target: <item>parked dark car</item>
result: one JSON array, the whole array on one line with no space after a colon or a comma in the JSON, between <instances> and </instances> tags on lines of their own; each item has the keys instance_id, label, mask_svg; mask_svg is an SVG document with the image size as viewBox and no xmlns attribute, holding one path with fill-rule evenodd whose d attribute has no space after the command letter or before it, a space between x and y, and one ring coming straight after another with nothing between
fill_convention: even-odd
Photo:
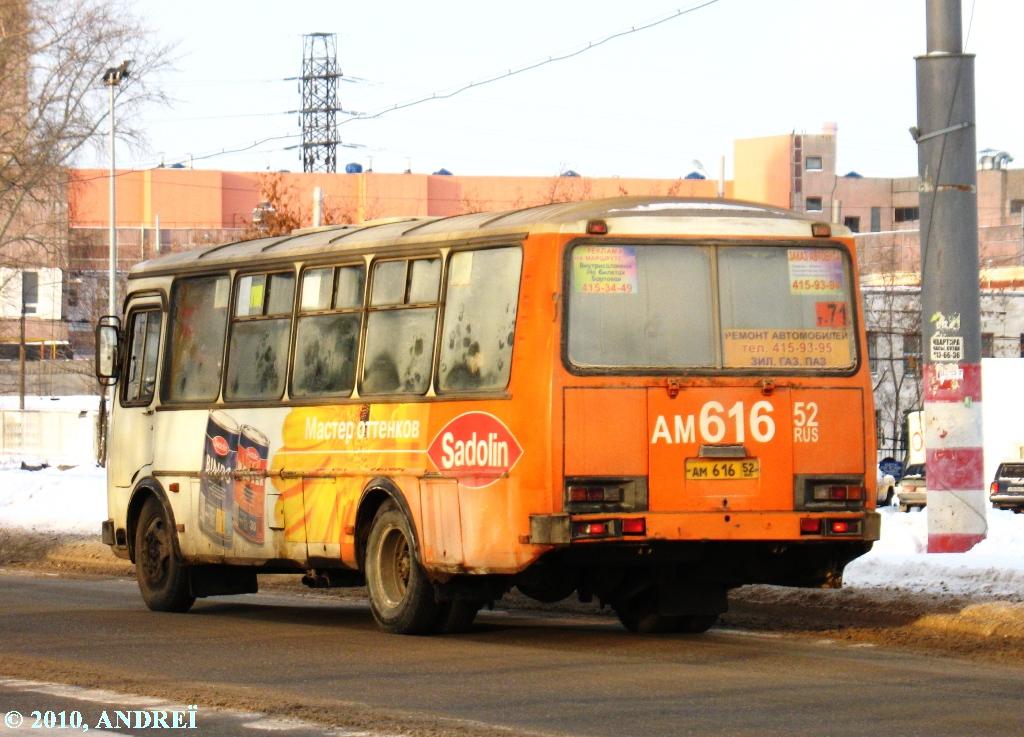
<instances>
[{"instance_id":1,"label":"parked dark car","mask_svg":"<svg viewBox=\"0 0 1024 737\"><path fill-rule=\"evenodd\" d=\"M1010 509L1016 512L1024 512L1024 461L1003 462L997 468L994 479L990 486L990 500L995 508Z\"/></svg>"},{"instance_id":2,"label":"parked dark car","mask_svg":"<svg viewBox=\"0 0 1024 737\"><path fill-rule=\"evenodd\" d=\"M905 512L914 507L924 508L927 503L926 471L924 463L908 465L897 487L897 495L899 502L899 510Z\"/></svg>"}]
</instances>

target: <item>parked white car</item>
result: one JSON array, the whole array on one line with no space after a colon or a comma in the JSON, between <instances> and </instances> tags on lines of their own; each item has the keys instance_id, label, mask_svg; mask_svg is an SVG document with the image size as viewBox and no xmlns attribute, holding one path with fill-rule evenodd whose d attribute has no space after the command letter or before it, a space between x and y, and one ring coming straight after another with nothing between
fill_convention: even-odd
<instances>
[{"instance_id":1,"label":"parked white car","mask_svg":"<svg viewBox=\"0 0 1024 737\"><path fill-rule=\"evenodd\" d=\"M926 467L924 463L908 465L900 482L897 494L899 499L899 508L901 512L909 511L915 507L923 510L927 503Z\"/></svg>"}]
</instances>

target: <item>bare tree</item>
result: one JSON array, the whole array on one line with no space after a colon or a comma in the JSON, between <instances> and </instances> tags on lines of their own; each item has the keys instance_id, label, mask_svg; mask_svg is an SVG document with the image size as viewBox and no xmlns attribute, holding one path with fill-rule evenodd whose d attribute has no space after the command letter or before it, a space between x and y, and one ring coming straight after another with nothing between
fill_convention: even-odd
<instances>
[{"instance_id":1,"label":"bare tree","mask_svg":"<svg viewBox=\"0 0 1024 737\"><path fill-rule=\"evenodd\" d=\"M24 344L33 341L33 357L52 359L71 336L66 316L62 315L60 287L50 314L29 318L23 290L27 273L63 273L63 287L75 267L68 252L67 170L76 155L89 145L101 146L105 140L109 94L102 82L103 71L128 59L131 63L129 75L115 90L121 138L133 143L141 140L140 132L132 123L134 113L143 105L165 98L148 83L154 73L169 66L170 46L157 43L152 32L119 0L0 0L0 294L16 295L13 322L10 304L0 322L0 341L20 343L19 356L29 357ZM53 378L51 360L44 372L41 360L30 373ZM22 361L18 375L23 378L27 368ZM85 368L68 365L72 372ZM89 314L89 323L99 314ZM37 392L44 382L36 381Z\"/></svg>"},{"instance_id":2,"label":"bare tree","mask_svg":"<svg viewBox=\"0 0 1024 737\"><path fill-rule=\"evenodd\" d=\"M592 182L588 179L577 176L560 175L551 178L549 187L543 197L541 204L548 204L580 201L590 198L592 193Z\"/></svg>"},{"instance_id":3,"label":"bare tree","mask_svg":"<svg viewBox=\"0 0 1024 737\"><path fill-rule=\"evenodd\" d=\"M245 238L285 235L296 229L307 227L312 221L312 207L301 200L295 190L290 187L282 174L277 172L259 175L259 202L254 210L252 218L243 234ZM357 221L355 203L325 202L321 211L322 223L328 225L351 224Z\"/></svg>"},{"instance_id":4,"label":"bare tree","mask_svg":"<svg viewBox=\"0 0 1024 737\"><path fill-rule=\"evenodd\" d=\"M908 252L905 242L879 241L867 236L858 243L859 261L875 403L878 418L879 450L886 456L898 457L905 414L920 408L922 399L921 376L923 346L921 342L922 323L918 275L913 277L912 283L907 281L910 276Z\"/></svg>"},{"instance_id":5,"label":"bare tree","mask_svg":"<svg viewBox=\"0 0 1024 737\"><path fill-rule=\"evenodd\" d=\"M140 131L132 124L133 116L142 105L165 99L150 83L154 73L169 66L171 47L157 42L153 33L122 3L115 0L0 0L0 264L17 268L32 265L67 267L62 261L62 247L67 238L66 183L68 165L88 144L102 145L107 124L108 94L100 78L106 68L131 60L130 74L115 91L119 134L125 141L141 141Z\"/></svg>"}]
</instances>

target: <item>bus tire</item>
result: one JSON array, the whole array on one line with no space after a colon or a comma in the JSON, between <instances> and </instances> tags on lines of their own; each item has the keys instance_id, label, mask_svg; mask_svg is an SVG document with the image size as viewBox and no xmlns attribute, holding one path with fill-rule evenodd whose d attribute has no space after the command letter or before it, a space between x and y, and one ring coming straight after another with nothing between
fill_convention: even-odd
<instances>
[{"instance_id":1,"label":"bus tire","mask_svg":"<svg viewBox=\"0 0 1024 737\"><path fill-rule=\"evenodd\" d=\"M144 502L135 530L135 556L137 581L143 598L148 608L154 611L187 612L195 601L190 589L187 566L181 561L176 552L173 538L174 531L158 498L150 497Z\"/></svg>"},{"instance_id":2,"label":"bus tire","mask_svg":"<svg viewBox=\"0 0 1024 737\"><path fill-rule=\"evenodd\" d=\"M652 589L640 595L621 601L615 605L615 611L622 625L630 632L640 634L666 633L675 631L679 626L681 617L676 616L664 615L659 612L659 606L656 591Z\"/></svg>"},{"instance_id":3,"label":"bus tire","mask_svg":"<svg viewBox=\"0 0 1024 737\"><path fill-rule=\"evenodd\" d=\"M437 618L435 622L435 631L441 634L450 634L463 633L469 631L481 606L479 602L458 599L440 604Z\"/></svg>"},{"instance_id":4,"label":"bus tire","mask_svg":"<svg viewBox=\"0 0 1024 737\"><path fill-rule=\"evenodd\" d=\"M376 621L384 630L398 634L425 634L436 630L440 608L435 598L433 586L426 576L416 556L414 538L409 520L392 500L381 505L373 521L368 539L365 557L365 572L371 611Z\"/></svg>"}]
</instances>

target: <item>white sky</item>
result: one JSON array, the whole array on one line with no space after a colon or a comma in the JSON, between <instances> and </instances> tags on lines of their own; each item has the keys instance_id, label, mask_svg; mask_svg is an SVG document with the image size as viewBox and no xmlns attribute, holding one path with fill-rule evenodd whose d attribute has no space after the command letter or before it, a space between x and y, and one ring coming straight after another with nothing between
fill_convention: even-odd
<instances>
[{"instance_id":1,"label":"white sky","mask_svg":"<svg viewBox=\"0 0 1024 737\"><path fill-rule=\"evenodd\" d=\"M906 130L916 122L914 55L925 52L925 0L721 0L716 4L561 61L439 101L339 126L341 140L364 147L338 150L339 170L348 161L372 162L374 170L429 172L444 167L457 174L552 175L568 167L589 176L678 177L690 172L697 158L714 177L723 154L730 174L733 139L794 131L818 132L826 120L839 124L839 173L855 170L866 176L913 176L917 170L916 147ZM150 146L146 150L119 151L118 166L147 166L244 146L265 138L299 133L298 116L281 113L301 107L298 82L280 81L301 74L302 33L337 32L339 66L345 75L369 81L338 84L343 109L370 113L564 53L695 4L697 0L645 0L623 4L599 0L519 0L513 4L469 0L344 2L325 0L175 0L136 0L135 8L166 41L179 40L177 68L162 83L176 103L145 114ZM1015 0L963 0L966 50L976 54L977 148L998 148L1024 159L1024 132L1019 72L1024 66L1024 44L1019 43L1024 4ZM233 170L302 169L298 150L282 150L297 139L267 143L246 152L196 161L196 167ZM102 149L79 163L106 167Z\"/></svg>"}]
</instances>

